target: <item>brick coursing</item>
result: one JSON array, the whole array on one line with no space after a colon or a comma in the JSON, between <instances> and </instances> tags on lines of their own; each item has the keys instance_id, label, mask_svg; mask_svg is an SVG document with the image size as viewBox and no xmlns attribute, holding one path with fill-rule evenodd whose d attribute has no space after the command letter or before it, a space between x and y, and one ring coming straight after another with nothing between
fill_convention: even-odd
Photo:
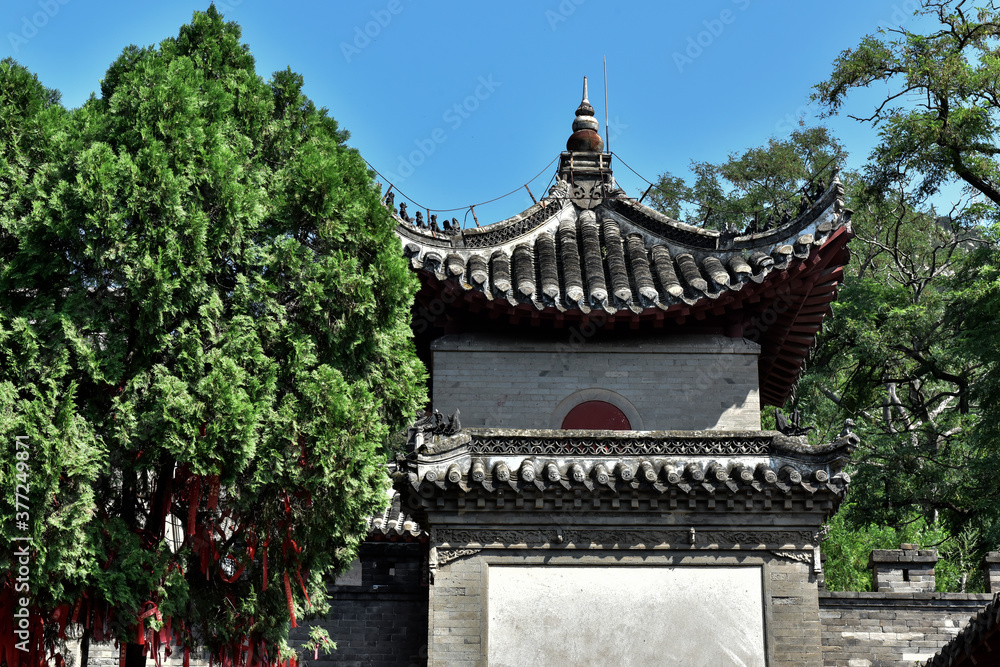
<instances>
[{"instance_id":1,"label":"brick coursing","mask_svg":"<svg viewBox=\"0 0 1000 667\"><path fill-rule=\"evenodd\" d=\"M325 655L321 653L318 660L308 659L310 667L422 667L426 664L428 589L424 564L426 547L423 543L366 542L361 545L359 554L361 569L360 585L335 585L329 589L330 611L325 618L303 622L290 632L290 643L296 647L307 640L309 628L315 625L325 628L338 647L336 651ZM354 581L354 577L344 577L340 581Z\"/></svg>"},{"instance_id":2,"label":"brick coursing","mask_svg":"<svg viewBox=\"0 0 1000 667\"><path fill-rule=\"evenodd\" d=\"M911 667L915 664L922 664L954 637L969 620L991 600L992 596L987 594L854 592L819 592L819 614L822 630L824 665L828 667Z\"/></svg>"},{"instance_id":3,"label":"brick coursing","mask_svg":"<svg viewBox=\"0 0 1000 667\"><path fill-rule=\"evenodd\" d=\"M634 344L588 342L572 343L569 332L565 343L534 344L466 337L445 337L434 344L433 407L449 414L460 407L463 426L511 428L558 428L562 425L557 409L564 400L583 390L605 390L622 396L640 416L642 430L761 429L756 345L720 337L679 337L674 342Z\"/></svg>"}]
</instances>

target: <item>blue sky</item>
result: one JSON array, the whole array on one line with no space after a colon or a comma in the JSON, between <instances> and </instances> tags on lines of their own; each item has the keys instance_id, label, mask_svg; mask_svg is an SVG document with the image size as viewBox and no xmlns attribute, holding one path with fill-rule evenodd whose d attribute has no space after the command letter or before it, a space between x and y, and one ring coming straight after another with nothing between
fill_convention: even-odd
<instances>
[{"instance_id":1,"label":"blue sky","mask_svg":"<svg viewBox=\"0 0 1000 667\"><path fill-rule=\"evenodd\" d=\"M714 161L789 133L800 118L817 123L818 108L808 102L812 87L828 75L836 55L882 27L901 25L918 30L927 20L912 17L917 0L845 0L835 3L806 0L728 0L608 3L597 0L553 0L476 3L367 0L352 2L265 2L261 0L221 0L215 4L226 17L239 23L263 77L287 67L304 75L306 94L352 133L350 144L423 209L465 208L520 188L528 181L535 196L543 195L556 166L545 167L564 149L585 74L590 79L590 97L604 132L603 56L607 56L611 150L649 181L665 171L686 177L690 160ZM0 20L0 56L12 56L37 74L45 85L61 90L65 106L78 107L95 90L108 66L128 44L151 45L171 35L209 2L181 0L161 3L81 0L6 0ZM877 137L872 130L843 116L824 120L850 151L849 167L860 167ZM522 188L517 194L475 209L482 225L513 215L532 203ZM617 161L614 175L630 194L641 194L646 184ZM871 108L873 93L851 97L849 110L861 113ZM461 210L446 216L467 217Z\"/></svg>"}]
</instances>

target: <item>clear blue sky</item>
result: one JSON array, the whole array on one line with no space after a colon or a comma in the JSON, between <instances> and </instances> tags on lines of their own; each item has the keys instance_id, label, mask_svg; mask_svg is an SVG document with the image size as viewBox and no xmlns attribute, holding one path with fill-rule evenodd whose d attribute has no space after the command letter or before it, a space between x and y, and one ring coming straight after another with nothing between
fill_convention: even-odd
<instances>
[{"instance_id":1,"label":"clear blue sky","mask_svg":"<svg viewBox=\"0 0 1000 667\"><path fill-rule=\"evenodd\" d=\"M221 0L215 4L226 17L239 23L262 76L287 67L304 75L306 94L352 133L350 144L419 205L439 209L469 206L514 190L533 178L564 149L585 74L590 79L590 96L604 131L603 56L607 56L612 150L650 181L664 171L687 176L689 161L721 161L730 153L763 144L770 136L786 136L800 117L815 122L818 109L809 103L810 88L827 76L837 54L883 26L921 27L912 14L917 0L845 0L835 3L806 0L728 0L608 3L591 0L419 3L412 0L362 0L351 2ZM65 106L78 107L95 90L110 63L129 44L148 45L173 35L208 1L139 2L135 0L5 0L0 55L13 57L39 75L43 84L61 90ZM846 116L825 121L850 150L850 167L861 166L877 135ZM531 203L525 191L476 210L483 224L515 214ZM646 184L618 163L614 175L630 194L642 193ZM554 171L554 164L530 185L540 197ZM852 97L853 110L864 112L874 97Z\"/></svg>"}]
</instances>

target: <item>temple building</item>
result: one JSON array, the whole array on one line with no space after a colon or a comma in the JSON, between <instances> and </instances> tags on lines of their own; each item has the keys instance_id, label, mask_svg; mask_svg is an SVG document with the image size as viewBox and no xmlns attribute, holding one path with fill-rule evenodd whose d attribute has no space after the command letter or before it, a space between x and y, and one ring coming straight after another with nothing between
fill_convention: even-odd
<instances>
[{"instance_id":1,"label":"temple building","mask_svg":"<svg viewBox=\"0 0 1000 667\"><path fill-rule=\"evenodd\" d=\"M418 349L430 371L432 406L415 424L394 469L394 496L384 515L373 519L357 568L331 588L332 613L325 625L340 648L329 659L333 664L456 665L901 665L930 659L991 596L933 594L936 553L903 545L899 551L872 554L878 589L870 593L831 593L824 591L821 529L843 500L850 480L843 470L859 441L848 422L834 441L811 446L797 416L779 419L780 431L761 429L761 406L785 406L842 280L852 229L838 178L813 185L789 213L776 212L742 232L705 229L672 220L629 196L616 183L585 85L552 188L527 210L506 220L470 229L409 213L387 196L403 251L421 282L413 315Z\"/></svg>"}]
</instances>

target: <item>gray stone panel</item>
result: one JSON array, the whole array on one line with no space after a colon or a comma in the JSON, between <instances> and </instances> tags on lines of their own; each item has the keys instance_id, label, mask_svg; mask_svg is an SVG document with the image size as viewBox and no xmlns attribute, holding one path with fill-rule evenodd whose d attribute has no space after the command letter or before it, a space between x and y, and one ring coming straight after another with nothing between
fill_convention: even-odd
<instances>
[{"instance_id":1,"label":"gray stone panel","mask_svg":"<svg viewBox=\"0 0 1000 667\"><path fill-rule=\"evenodd\" d=\"M543 573L566 567L595 567L605 571L624 568L652 572L686 568L707 573L714 568L741 569L760 573L766 664L772 666L818 667L823 664L816 582L810 562L788 554L777 556L766 551L675 551L570 549L544 554L521 549L473 549L463 551L464 555L439 565L430 593L428 648L430 665L487 665L493 640L490 633L492 596L489 571L498 567L534 568ZM711 642L711 636L718 636L722 646L728 637L741 646L744 639L730 633L730 628L703 615L695 630L671 631L661 626L646 600L636 606L645 610L640 619L631 621L630 650L643 652L651 642L661 657L656 661L634 664L668 664L677 644L686 641L686 636L695 632L701 642ZM592 664L621 664L629 658L620 653L609 654L605 662ZM518 664L577 664L569 660L529 661ZM696 619L700 608L689 601L683 608ZM546 628L554 638L565 629L564 625ZM712 591L705 588L706 600L714 601ZM544 598L535 598L539 608L548 603ZM614 610L608 613L609 623L613 621ZM506 646L511 640L501 637L501 643ZM567 608L567 616L571 617L574 611ZM707 664L741 664L736 662Z\"/></svg>"}]
</instances>

